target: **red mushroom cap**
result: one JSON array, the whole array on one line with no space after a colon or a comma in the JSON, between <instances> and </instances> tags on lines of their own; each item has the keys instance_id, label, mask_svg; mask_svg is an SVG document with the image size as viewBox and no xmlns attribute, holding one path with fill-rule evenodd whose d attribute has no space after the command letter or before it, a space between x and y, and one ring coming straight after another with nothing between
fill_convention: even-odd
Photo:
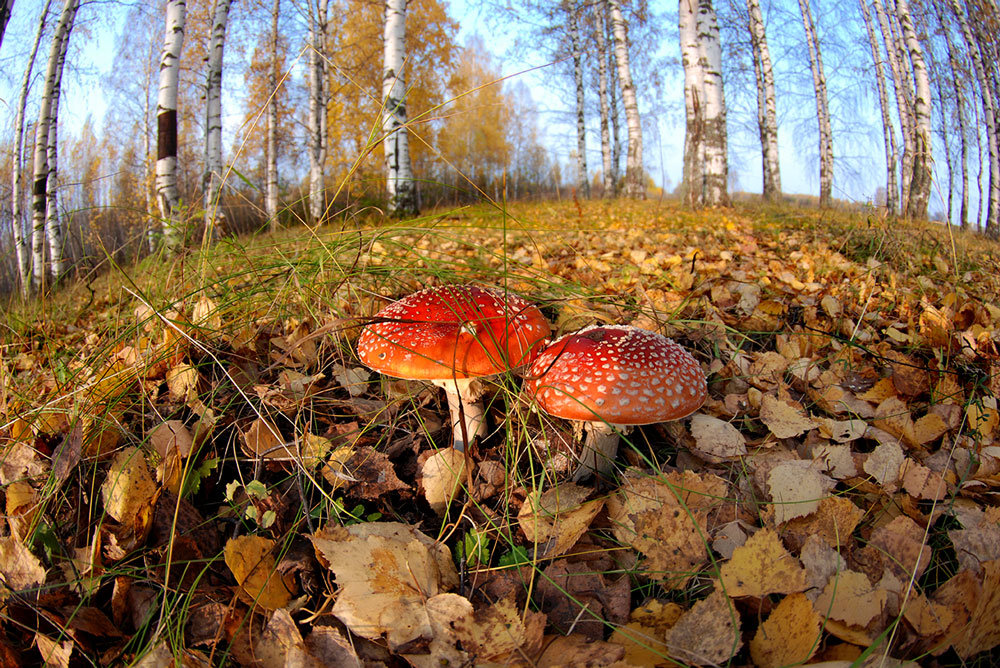
<instances>
[{"instance_id":1,"label":"red mushroom cap","mask_svg":"<svg viewBox=\"0 0 1000 668\"><path fill-rule=\"evenodd\" d=\"M560 338L541 351L532 363L525 386L536 399L539 406L549 414L566 419L593 421L601 420L617 425L640 425L680 419L702 407L707 395L706 377L697 361L678 344L660 334L629 326L593 326Z\"/></svg>"},{"instance_id":2,"label":"red mushroom cap","mask_svg":"<svg viewBox=\"0 0 1000 668\"><path fill-rule=\"evenodd\" d=\"M399 378L432 380L459 379L496 374L531 361L543 342L551 333L548 323L537 308L517 295L497 289L474 286L452 285L424 289L386 307L375 316L376 321L365 327L358 341L358 355L364 364L381 373Z\"/></svg>"}]
</instances>

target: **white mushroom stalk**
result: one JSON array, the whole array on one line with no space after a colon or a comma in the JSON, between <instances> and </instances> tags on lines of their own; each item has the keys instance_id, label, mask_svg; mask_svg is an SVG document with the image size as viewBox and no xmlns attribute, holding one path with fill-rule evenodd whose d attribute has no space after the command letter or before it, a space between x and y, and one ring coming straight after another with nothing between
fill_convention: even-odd
<instances>
[{"instance_id":1,"label":"white mushroom stalk","mask_svg":"<svg viewBox=\"0 0 1000 668\"><path fill-rule=\"evenodd\" d=\"M595 473L604 476L609 475L612 471L620 440L620 436L628 432L631 427L612 425L600 420L585 422L579 422L574 424L574 433L580 432L583 437L583 447L579 457L578 466L572 477L572 482L579 482L587 479Z\"/></svg>"},{"instance_id":2,"label":"white mushroom stalk","mask_svg":"<svg viewBox=\"0 0 1000 668\"><path fill-rule=\"evenodd\" d=\"M435 379L430 381L433 385L444 389L449 409L454 448L461 451L477 439L486 435L485 412L481 399L487 386L478 378L466 378L464 379Z\"/></svg>"}]
</instances>

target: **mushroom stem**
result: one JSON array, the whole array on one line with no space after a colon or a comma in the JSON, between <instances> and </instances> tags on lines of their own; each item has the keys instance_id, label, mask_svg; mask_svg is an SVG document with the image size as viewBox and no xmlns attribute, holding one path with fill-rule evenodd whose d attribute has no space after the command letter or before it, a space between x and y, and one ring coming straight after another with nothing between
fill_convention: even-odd
<instances>
[{"instance_id":1,"label":"mushroom stem","mask_svg":"<svg viewBox=\"0 0 1000 668\"><path fill-rule=\"evenodd\" d=\"M594 473L601 475L607 475L611 472L619 444L620 432L616 430L615 426L602 421L577 422L586 432L583 448L580 457L580 463L572 478L575 483L587 479ZM622 426L624 431L627 427Z\"/></svg>"},{"instance_id":2,"label":"mushroom stem","mask_svg":"<svg viewBox=\"0 0 1000 668\"><path fill-rule=\"evenodd\" d=\"M455 450L464 451L467 444L471 444L474 440L485 432L484 415L484 409L480 400L485 391L485 385L478 378L431 380L433 384L444 389L448 402Z\"/></svg>"}]
</instances>

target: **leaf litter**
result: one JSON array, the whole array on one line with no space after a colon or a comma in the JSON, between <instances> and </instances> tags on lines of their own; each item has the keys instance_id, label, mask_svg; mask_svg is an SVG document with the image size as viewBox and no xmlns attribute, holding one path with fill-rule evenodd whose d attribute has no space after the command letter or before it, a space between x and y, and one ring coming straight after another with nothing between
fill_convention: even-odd
<instances>
[{"instance_id":1,"label":"leaf litter","mask_svg":"<svg viewBox=\"0 0 1000 668\"><path fill-rule=\"evenodd\" d=\"M426 224L321 232L323 243L287 236L295 261L266 242L202 264L183 264L127 293L108 280L90 308L56 307L56 316L5 333L0 364L0 472L8 526L1 540L5 634L0 651L28 664L68 665L86 656L94 665L221 665L504 665L787 665L881 659L888 665L957 665L1000 645L1000 477L996 249L930 229L858 225L856 219L804 211L778 218L746 208L696 214L666 205L592 203L582 209L558 204L514 205L506 224L472 208ZM583 486L560 479L574 467L573 428L532 412L514 377L497 379L487 394L489 436L465 455L447 447L447 406L428 386L374 376L358 364L352 345L360 324L389 300L433 283L501 282L541 306L559 333L596 323L625 323L667 333L695 354L709 378L710 398L700 412L681 423L643 427L626 435L614 478ZM125 641L134 632L146 633L145 645Z\"/></svg>"}]
</instances>

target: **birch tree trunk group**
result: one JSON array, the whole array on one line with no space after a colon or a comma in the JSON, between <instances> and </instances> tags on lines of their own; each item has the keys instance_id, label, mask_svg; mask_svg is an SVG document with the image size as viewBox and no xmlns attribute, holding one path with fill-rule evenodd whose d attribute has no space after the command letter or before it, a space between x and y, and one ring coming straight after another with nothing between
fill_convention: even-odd
<instances>
[{"instance_id":1,"label":"birch tree trunk group","mask_svg":"<svg viewBox=\"0 0 1000 668\"><path fill-rule=\"evenodd\" d=\"M758 126L762 150L763 198L768 201L777 201L782 193L778 146L778 130L776 106L776 97L772 65L766 35L765 26L758 0L746 0L748 15L748 28L750 33L755 77L757 88L757 112Z\"/></svg>"},{"instance_id":2,"label":"birch tree trunk group","mask_svg":"<svg viewBox=\"0 0 1000 668\"><path fill-rule=\"evenodd\" d=\"M65 0L51 45L37 122L35 128L33 171L34 177L32 195L32 287L37 290L44 290L46 274L45 241L48 236L53 282L59 278L63 270L62 255L61 231L56 229L60 224L54 192L57 185L57 165L49 160L55 160L57 154L52 147L57 140L58 104L62 70L69 38L78 7L78 0Z\"/></svg>"},{"instance_id":3,"label":"birch tree trunk group","mask_svg":"<svg viewBox=\"0 0 1000 668\"><path fill-rule=\"evenodd\" d=\"M628 198L641 199L645 198L645 174L643 163L642 129L635 88L632 79L626 26L619 0L606 0L614 39L615 60L626 120L628 140L626 163L625 194Z\"/></svg>"},{"instance_id":4,"label":"birch tree trunk group","mask_svg":"<svg viewBox=\"0 0 1000 668\"><path fill-rule=\"evenodd\" d=\"M587 166L584 81L583 49L582 48L580 7L579 2L574 0L570 9L569 27L574 76L574 84L576 100L576 121L577 143L576 161L577 173L577 187L581 195L586 198L590 198L590 185Z\"/></svg>"},{"instance_id":5,"label":"birch tree trunk group","mask_svg":"<svg viewBox=\"0 0 1000 668\"><path fill-rule=\"evenodd\" d=\"M810 7L809 0L799 0L799 4L807 43L815 96L819 136L819 151L820 173L819 206L823 209L832 205L832 194L834 162L832 133L829 110L826 80L820 48Z\"/></svg>"},{"instance_id":6,"label":"birch tree trunk group","mask_svg":"<svg viewBox=\"0 0 1000 668\"><path fill-rule=\"evenodd\" d=\"M679 0L679 26L682 60L684 70L685 132L683 167L683 188L686 202L693 207L728 205L728 176L726 114L722 77L722 63L717 20L711 0Z\"/></svg>"}]
</instances>

